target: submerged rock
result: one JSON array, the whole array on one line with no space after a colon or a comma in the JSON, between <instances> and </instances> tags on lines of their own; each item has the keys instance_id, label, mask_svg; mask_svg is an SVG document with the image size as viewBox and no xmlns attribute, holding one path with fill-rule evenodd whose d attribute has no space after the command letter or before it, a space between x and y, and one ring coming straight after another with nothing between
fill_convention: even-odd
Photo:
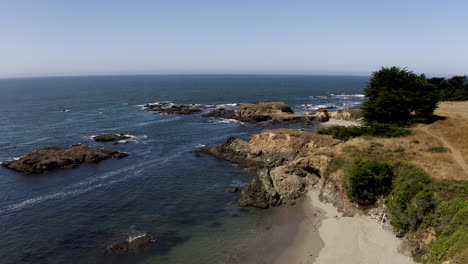
<instances>
[{"instance_id":1,"label":"submerged rock","mask_svg":"<svg viewBox=\"0 0 468 264\"><path fill-rule=\"evenodd\" d=\"M229 187L231 188L227 188L226 187L225 192L233 193L238 191L238 188L236 187Z\"/></svg>"},{"instance_id":2,"label":"submerged rock","mask_svg":"<svg viewBox=\"0 0 468 264\"><path fill-rule=\"evenodd\" d=\"M180 104L164 103L157 103L153 104L148 104L144 105L144 108L148 111L165 114L175 114L188 115L197 113L201 112L201 107L189 105Z\"/></svg>"},{"instance_id":3,"label":"submerged rock","mask_svg":"<svg viewBox=\"0 0 468 264\"><path fill-rule=\"evenodd\" d=\"M101 135L95 136L92 138L96 141L108 142L113 141L117 141L124 140L132 138L124 134L103 134Z\"/></svg>"},{"instance_id":4,"label":"submerged rock","mask_svg":"<svg viewBox=\"0 0 468 264\"><path fill-rule=\"evenodd\" d=\"M223 108L217 108L206 114L203 114L202 117L207 117L224 118L231 118L235 116L235 112L236 111Z\"/></svg>"},{"instance_id":5,"label":"submerged rock","mask_svg":"<svg viewBox=\"0 0 468 264\"><path fill-rule=\"evenodd\" d=\"M125 253L130 252L137 251L144 248L148 246L153 242L155 241L151 236L146 234L132 239L128 239L110 244L106 247L107 253Z\"/></svg>"},{"instance_id":6,"label":"submerged rock","mask_svg":"<svg viewBox=\"0 0 468 264\"><path fill-rule=\"evenodd\" d=\"M33 174L45 172L60 168L74 168L86 162L95 163L99 162L99 161L111 158L115 158L120 159L129 155L126 153L116 151L90 147L84 144L77 144L67 147L49 147L37 150L17 160L5 161L1 164L9 169L24 173L33 173Z\"/></svg>"}]
</instances>

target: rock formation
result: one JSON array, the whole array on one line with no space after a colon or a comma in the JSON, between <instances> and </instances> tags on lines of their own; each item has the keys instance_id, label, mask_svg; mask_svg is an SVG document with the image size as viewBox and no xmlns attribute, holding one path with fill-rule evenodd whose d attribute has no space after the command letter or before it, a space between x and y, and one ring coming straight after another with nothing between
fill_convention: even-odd
<instances>
[{"instance_id":1,"label":"rock formation","mask_svg":"<svg viewBox=\"0 0 468 264\"><path fill-rule=\"evenodd\" d=\"M305 114L295 114L288 104L281 102L261 102L256 104L241 104L239 109L236 111L236 115L231 118L244 122L248 122L252 123L261 122L267 122L277 124L302 123L307 126L312 124L315 120L315 115L307 113Z\"/></svg>"},{"instance_id":2,"label":"rock formation","mask_svg":"<svg viewBox=\"0 0 468 264\"><path fill-rule=\"evenodd\" d=\"M206 114L203 114L202 117L208 117L225 118L231 118L235 116L235 112L236 111L223 108L217 108Z\"/></svg>"},{"instance_id":3,"label":"rock formation","mask_svg":"<svg viewBox=\"0 0 468 264\"><path fill-rule=\"evenodd\" d=\"M223 144L199 151L222 159L227 160L258 171L258 177L254 178L249 186L242 190L241 197L239 204L243 206L251 206L265 208L291 202L300 197L307 191L307 187L315 184L323 174L330 158L330 154L340 141L332 138L331 136L321 135L311 132L292 129L268 130L256 135L248 142L231 137Z\"/></svg>"},{"instance_id":4,"label":"rock formation","mask_svg":"<svg viewBox=\"0 0 468 264\"><path fill-rule=\"evenodd\" d=\"M186 115L193 114L201 112L201 107L190 105L179 104L165 103L155 103L153 104L148 104L144 105L144 108L148 111L157 113L168 114L177 114Z\"/></svg>"},{"instance_id":5,"label":"rock formation","mask_svg":"<svg viewBox=\"0 0 468 264\"><path fill-rule=\"evenodd\" d=\"M107 142L114 141L118 141L123 140L130 139L130 137L124 134L103 134L101 135L95 136L92 138L96 141Z\"/></svg>"},{"instance_id":6,"label":"rock formation","mask_svg":"<svg viewBox=\"0 0 468 264\"><path fill-rule=\"evenodd\" d=\"M60 168L74 168L85 162L97 163L99 161L111 158L122 158L128 156L127 153L90 147L84 144L78 144L67 147L49 147L37 150L17 160L4 161L2 165L12 170L24 173L32 173L34 174L49 171Z\"/></svg>"}]
</instances>

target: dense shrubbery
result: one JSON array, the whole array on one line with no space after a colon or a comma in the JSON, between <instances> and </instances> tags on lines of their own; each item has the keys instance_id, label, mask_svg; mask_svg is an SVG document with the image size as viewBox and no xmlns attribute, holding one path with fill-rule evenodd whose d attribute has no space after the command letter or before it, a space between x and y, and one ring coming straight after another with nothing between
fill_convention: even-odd
<instances>
[{"instance_id":1,"label":"dense shrubbery","mask_svg":"<svg viewBox=\"0 0 468 264\"><path fill-rule=\"evenodd\" d=\"M423 120L431 117L436 107L438 100L436 92L436 85L429 83L424 75L417 75L409 71L395 67L387 68L383 67L382 69L374 73L365 91L366 100L362 108L362 112L364 117L367 122L371 122L388 123L402 125L406 125L414 122L414 119Z\"/></svg>"},{"instance_id":2,"label":"dense shrubbery","mask_svg":"<svg viewBox=\"0 0 468 264\"><path fill-rule=\"evenodd\" d=\"M353 137L364 136L389 137L396 137L405 136L411 134L410 130L405 128L399 127L395 125L389 124L376 123L372 123L367 126L347 126L349 127L341 126L332 126L328 128L319 129L318 132L320 134L325 134L333 136L335 138L346 141Z\"/></svg>"},{"instance_id":3,"label":"dense shrubbery","mask_svg":"<svg viewBox=\"0 0 468 264\"><path fill-rule=\"evenodd\" d=\"M388 164L371 160L357 160L355 164L350 170L346 181L348 194L351 200L358 203L367 205L372 204L375 202L378 196L386 195L391 191L392 185L393 172Z\"/></svg>"},{"instance_id":4,"label":"dense shrubbery","mask_svg":"<svg viewBox=\"0 0 468 264\"><path fill-rule=\"evenodd\" d=\"M437 238L432 245L428 259L430 263L439 263L449 258L452 258L463 252L463 250L468 251L468 200L462 198L458 198L440 204L432 215L427 219L428 225L435 227L437 232Z\"/></svg>"},{"instance_id":5,"label":"dense shrubbery","mask_svg":"<svg viewBox=\"0 0 468 264\"><path fill-rule=\"evenodd\" d=\"M468 181L440 180L433 180L424 170L413 164L405 162L381 162L360 159L353 162L341 157L334 157L326 170L330 173L341 169L347 172L343 183L347 190L350 200L362 204L370 205L380 196L386 196L385 200L389 214L390 222L400 234L416 231L416 235L426 233L430 227L436 231L436 239L430 244L425 244L414 252L416 258L425 263L442 263L449 259L457 263L468 263Z\"/></svg>"},{"instance_id":6,"label":"dense shrubbery","mask_svg":"<svg viewBox=\"0 0 468 264\"><path fill-rule=\"evenodd\" d=\"M436 205L436 200L434 196L434 192L430 176L422 169L412 164L408 163L399 162L394 165L395 178L393 182L393 188L390 194L387 198L387 205L391 218L391 223L396 229L402 233L416 230L416 229L422 221L424 216L432 210Z\"/></svg>"},{"instance_id":7,"label":"dense shrubbery","mask_svg":"<svg viewBox=\"0 0 468 264\"><path fill-rule=\"evenodd\" d=\"M428 79L428 82L436 86L436 93L439 101L459 101L468 100L468 76L455 76L449 79L441 78L434 78Z\"/></svg>"}]
</instances>

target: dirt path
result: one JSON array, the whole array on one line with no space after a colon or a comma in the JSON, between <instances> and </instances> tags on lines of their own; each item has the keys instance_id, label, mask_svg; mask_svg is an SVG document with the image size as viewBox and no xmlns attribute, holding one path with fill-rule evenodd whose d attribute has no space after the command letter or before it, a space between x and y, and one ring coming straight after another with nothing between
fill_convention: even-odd
<instances>
[{"instance_id":1,"label":"dirt path","mask_svg":"<svg viewBox=\"0 0 468 264\"><path fill-rule=\"evenodd\" d=\"M468 175L468 166L463 158L463 156L461 152L442 137L430 131L429 129L432 125L428 125L422 128L421 129L421 130L433 137L439 140L446 148L450 149L450 153L453 158L454 161L458 164L460 168L462 168L466 175Z\"/></svg>"}]
</instances>

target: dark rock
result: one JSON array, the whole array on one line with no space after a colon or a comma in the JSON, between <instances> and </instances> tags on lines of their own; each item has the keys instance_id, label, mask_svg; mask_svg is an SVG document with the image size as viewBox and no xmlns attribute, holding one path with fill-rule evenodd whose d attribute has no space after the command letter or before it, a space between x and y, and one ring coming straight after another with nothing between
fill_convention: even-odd
<instances>
[{"instance_id":1,"label":"dark rock","mask_svg":"<svg viewBox=\"0 0 468 264\"><path fill-rule=\"evenodd\" d=\"M201 112L201 107L194 106L181 104L161 103L157 103L155 104L147 104L144 106L147 111L166 114L175 114L188 115L197 113Z\"/></svg>"},{"instance_id":2,"label":"dark rock","mask_svg":"<svg viewBox=\"0 0 468 264\"><path fill-rule=\"evenodd\" d=\"M105 159L114 158L119 159L128 156L127 153L90 147L84 144L79 144L68 147L49 147L37 150L17 160L4 161L1 165L13 170L24 173L41 173L60 168L74 168L86 162L95 163Z\"/></svg>"},{"instance_id":3,"label":"dark rock","mask_svg":"<svg viewBox=\"0 0 468 264\"><path fill-rule=\"evenodd\" d=\"M236 187L233 187L225 189L225 192L233 193L238 191L238 188Z\"/></svg>"},{"instance_id":4,"label":"dark rock","mask_svg":"<svg viewBox=\"0 0 468 264\"><path fill-rule=\"evenodd\" d=\"M144 248L148 246L153 242L154 242L153 238L149 235L148 236L147 234L130 240L129 239L117 242L111 244L106 247L107 251L107 253L125 253L130 252L137 251Z\"/></svg>"},{"instance_id":5,"label":"dark rock","mask_svg":"<svg viewBox=\"0 0 468 264\"><path fill-rule=\"evenodd\" d=\"M236 111L223 108L217 108L219 109L214 109L214 110L206 114L202 115L202 117L207 117L224 118L230 118L234 116L235 116L235 112Z\"/></svg>"},{"instance_id":6,"label":"dark rock","mask_svg":"<svg viewBox=\"0 0 468 264\"><path fill-rule=\"evenodd\" d=\"M269 207L266 196L265 197L266 190L265 190L263 185L259 179L255 178L248 187L244 188L241 193L241 197L239 201L239 205L242 206L250 206L265 209Z\"/></svg>"},{"instance_id":7,"label":"dark rock","mask_svg":"<svg viewBox=\"0 0 468 264\"><path fill-rule=\"evenodd\" d=\"M101 135L95 136L92 138L96 141L108 142L111 141L118 141L123 140L130 139L130 137L125 135L126 134L103 134Z\"/></svg>"}]
</instances>

